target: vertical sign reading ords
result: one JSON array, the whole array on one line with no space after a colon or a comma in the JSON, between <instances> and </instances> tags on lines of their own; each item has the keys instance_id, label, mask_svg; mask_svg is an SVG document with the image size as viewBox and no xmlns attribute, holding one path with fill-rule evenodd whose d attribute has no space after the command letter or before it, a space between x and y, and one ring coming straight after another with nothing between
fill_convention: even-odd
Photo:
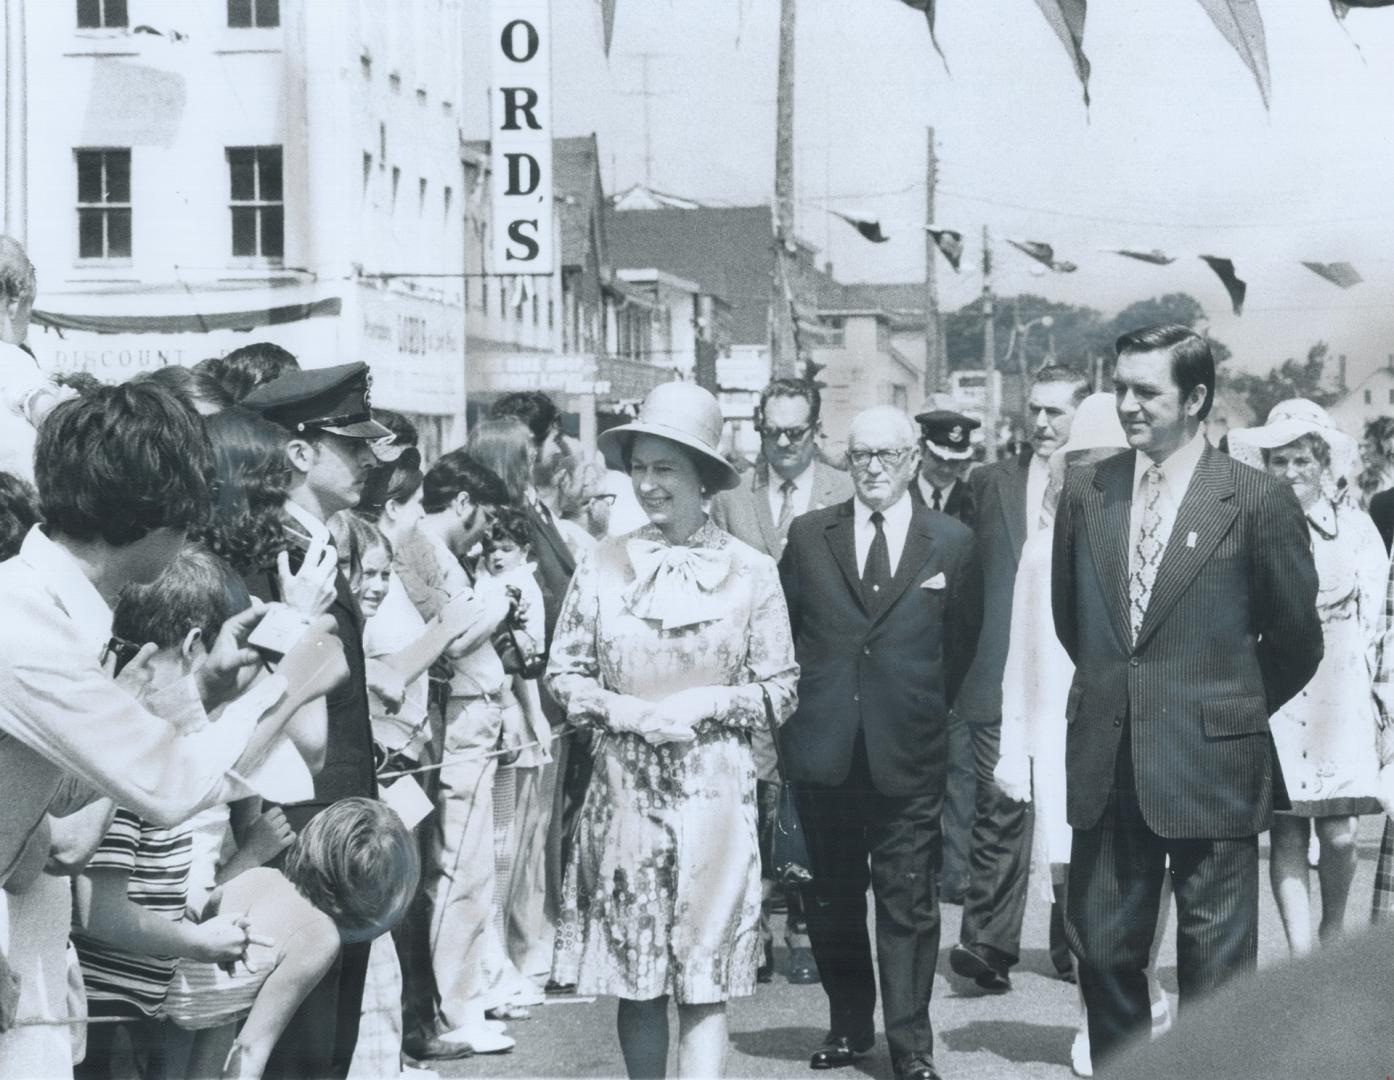
<instances>
[{"instance_id":1,"label":"vertical sign reading ords","mask_svg":"<svg viewBox=\"0 0 1394 1080\"><path fill-rule=\"evenodd\" d=\"M492 272L500 274L551 274L554 265L550 39L550 0L492 0L490 52L491 56Z\"/></svg>"}]
</instances>

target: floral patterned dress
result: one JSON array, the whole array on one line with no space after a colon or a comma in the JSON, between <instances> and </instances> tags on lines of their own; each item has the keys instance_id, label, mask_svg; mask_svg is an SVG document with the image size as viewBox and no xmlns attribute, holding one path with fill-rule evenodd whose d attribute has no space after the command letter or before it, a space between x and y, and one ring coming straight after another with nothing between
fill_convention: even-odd
<instances>
[{"instance_id":1,"label":"floral patterned dress","mask_svg":"<svg viewBox=\"0 0 1394 1080\"><path fill-rule=\"evenodd\" d=\"M577 982L579 992L645 1000L672 993L680 1004L704 1004L753 993L761 945L758 929L760 890L751 731L766 723L763 689L781 723L793 710L798 672L785 602L774 561L707 522L682 546L669 545L653 525L601 543L581 559L556 622L547 682L571 721L596 728L594 775L579 816L578 833L564 881L553 978ZM652 746L623 723L675 691L701 687L710 695L710 711L690 743Z\"/></svg>"}]
</instances>

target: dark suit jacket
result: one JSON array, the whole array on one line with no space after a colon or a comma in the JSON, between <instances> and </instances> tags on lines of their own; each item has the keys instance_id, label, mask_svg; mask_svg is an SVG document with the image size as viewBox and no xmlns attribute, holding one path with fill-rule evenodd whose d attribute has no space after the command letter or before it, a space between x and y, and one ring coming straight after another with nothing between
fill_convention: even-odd
<instances>
[{"instance_id":1,"label":"dark suit jacket","mask_svg":"<svg viewBox=\"0 0 1394 1080\"><path fill-rule=\"evenodd\" d=\"M332 801L351 796L377 797L377 789L363 647L363 619L357 601L352 595L342 573L336 575L336 597L328 612L335 619L337 635L343 646L349 669L349 678L327 696L327 743L325 764L314 780L316 800ZM280 583L276 568L272 566L247 575L245 581L251 595L267 601L281 600ZM296 529L287 529L292 570L298 570L306 550Z\"/></svg>"},{"instance_id":2,"label":"dark suit jacket","mask_svg":"<svg viewBox=\"0 0 1394 1080\"><path fill-rule=\"evenodd\" d=\"M1370 499L1369 512L1383 540L1387 553L1394 542L1394 487L1376 494Z\"/></svg>"},{"instance_id":3,"label":"dark suit jacket","mask_svg":"<svg viewBox=\"0 0 1394 1080\"><path fill-rule=\"evenodd\" d=\"M955 484L947 500L945 500L941 511L971 529L975 528L977 517L977 507L974 490L969 478L966 477ZM917 478L910 486L909 491L913 500L929 509Z\"/></svg>"},{"instance_id":4,"label":"dark suit jacket","mask_svg":"<svg viewBox=\"0 0 1394 1080\"><path fill-rule=\"evenodd\" d=\"M781 556L787 538L777 527L769 505L769 467L763 463L743 475L739 488L718 493L711 502L711 518L715 524L756 549L777 559ZM809 512L842 502L853 495L853 486L848 474L816 460L810 467L814 470L812 491L808 508Z\"/></svg>"},{"instance_id":5,"label":"dark suit jacket","mask_svg":"<svg viewBox=\"0 0 1394 1080\"><path fill-rule=\"evenodd\" d=\"M1315 607L1317 581L1304 514L1289 488L1207 446L1181 505L1159 567L1136 646L1130 643L1128 545L1135 451L1069 473L1057 513L1052 570L1053 615L1059 639L1077 666L1067 705L1067 813L1070 826L1088 829L1098 822L1108 800L1123 723L1130 725L1133 767L1141 813L1152 831L1169 838L1232 838L1269 829L1275 804L1282 809L1287 801L1267 718L1307 683L1323 655L1322 631Z\"/></svg>"},{"instance_id":6,"label":"dark suit jacket","mask_svg":"<svg viewBox=\"0 0 1394 1080\"><path fill-rule=\"evenodd\" d=\"M981 620L982 582L970 529L915 502L897 573L882 599L870 608L864 604L855 549L853 501L796 517L780 565L800 669L797 710L780 731L790 779L832 786L842 783L850 773L856 736L863 733L871 777L877 790L887 796L919 795L943 789L946 774L947 716L973 653ZM942 574L943 588L924 586Z\"/></svg>"},{"instance_id":7,"label":"dark suit jacket","mask_svg":"<svg viewBox=\"0 0 1394 1080\"><path fill-rule=\"evenodd\" d=\"M1001 685L1007 657L1015 575L1027 533L1026 498L1027 476L1032 453L1030 447L1021 455L979 467L967 477L976 509L975 534L984 577L984 617L978 648L955 707L957 714L973 724L996 724L1001 713Z\"/></svg>"},{"instance_id":8,"label":"dark suit jacket","mask_svg":"<svg viewBox=\"0 0 1394 1080\"><path fill-rule=\"evenodd\" d=\"M533 554L537 567L535 575L544 599L544 620L547 648L549 649L562 601L575 569L575 559L559 531L550 519L550 513L545 514L524 503L524 510L530 523Z\"/></svg>"}]
</instances>

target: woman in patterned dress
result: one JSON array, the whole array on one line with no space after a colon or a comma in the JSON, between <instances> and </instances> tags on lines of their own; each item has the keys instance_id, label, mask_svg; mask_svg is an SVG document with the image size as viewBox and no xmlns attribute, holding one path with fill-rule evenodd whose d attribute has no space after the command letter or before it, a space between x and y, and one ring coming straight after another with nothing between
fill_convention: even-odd
<instances>
[{"instance_id":1,"label":"woman in patterned dress","mask_svg":"<svg viewBox=\"0 0 1394 1080\"><path fill-rule=\"evenodd\" d=\"M626 536L603 541L582 559L564 600L551 650L548 684L572 722L594 728L594 774L579 816L576 839L566 872L553 978L577 983L579 992L619 996L618 1035L629 1076L664 1076L668 1046L667 1001L676 998L679 1022L678 1074L687 1077L719 1076L726 1045L726 1000L753 993L761 945L758 927L760 888L750 731L766 722L766 700L778 722L793 712L797 675L787 611L774 562L708 522L702 498L738 484L737 475L716 450L723 420L715 398L691 384L670 383L649 394L637 421L602 434L601 449L623 463L650 523Z\"/></svg>"},{"instance_id":2,"label":"woman in patterned dress","mask_svg":"<svg viewBox=\"0 0 1394 1080\"><path fill-rule=\"evenodd\" d=\"M1340 432L1322 408L1302 398L1275 405L1263 428L1230 431L1229 446L1235 459L1261 468L1292 487L1306 515L1319 581L1317 604L1323 628L1324 656L1309 685L1271 717L1272 731L1292 809L1276 814L1270 836L1272 886L1293 955L1305 955L1312 947L1308 855L1309 830L1314 829L1321 849L1317 869L1322 901L1318 937L1323 944L1340 933L1357 858L1358 815L1379 811L1377 741L1380 723L1372 687L1377 661L1388 560L1376 526L1347 493L1358 462L1354 442Z\"/></svg>"}]
</instances>

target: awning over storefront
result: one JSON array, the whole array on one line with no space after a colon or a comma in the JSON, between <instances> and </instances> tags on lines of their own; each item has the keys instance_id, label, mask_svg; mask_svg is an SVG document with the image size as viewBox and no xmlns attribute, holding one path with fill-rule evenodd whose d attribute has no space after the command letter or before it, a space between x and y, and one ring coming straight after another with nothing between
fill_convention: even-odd
<instances>
[{"instance_id":1,"label":"awning over storefront","mask_svg":"<svg viewBox=\"0 0 1394 1080\"><path fill-rule=\"evenodd\" d=\"M208 333L217 330L250 331L259 327L284 324L315 318L340 316L344 302L338 297L330 297L313 302L237 311L162 315L84 315L35 310L32 317L34 323L42 327L100 334L144 334Z\"/></svg>"}]
</instances>

